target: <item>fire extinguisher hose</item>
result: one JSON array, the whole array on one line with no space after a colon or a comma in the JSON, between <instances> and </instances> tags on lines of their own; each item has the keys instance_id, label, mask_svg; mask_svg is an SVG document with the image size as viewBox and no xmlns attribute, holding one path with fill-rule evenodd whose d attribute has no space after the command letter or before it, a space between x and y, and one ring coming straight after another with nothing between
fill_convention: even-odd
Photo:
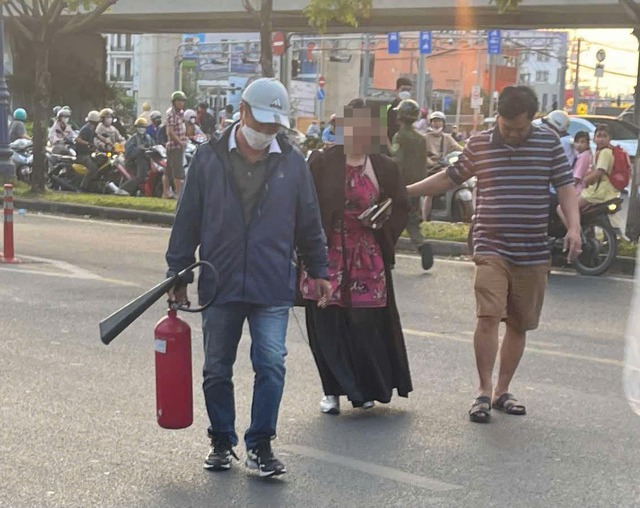
<instances>
[{"instance_id":1,"label":"fire extinguisher hose","mask_svg":"<svg viewBox=\"0 0 640 508\"><path fill-rule=\"evenodd\" d=\"M219 284L219 276L218 272L212 264L206 261L198 261L179 273L172 276L129 303L108 317L101 321L99 325L101 340L106 345L110 344L114 339L150 307L171 289L178 287L184 283L183 277L199 266L205 266L211 269L214 282L214 292L212 298L204 305L195 309L191 309L187 306L181 306L170 302L170 306L177 310L194 313L201 312L205 310L212 305L217 295Z\"/></svg>"}]
</instances>

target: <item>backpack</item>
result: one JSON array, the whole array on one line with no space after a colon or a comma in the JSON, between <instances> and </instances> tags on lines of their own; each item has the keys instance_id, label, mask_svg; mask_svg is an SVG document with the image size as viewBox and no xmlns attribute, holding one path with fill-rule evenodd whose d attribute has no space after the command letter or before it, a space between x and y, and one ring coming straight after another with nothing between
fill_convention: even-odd
<instances>
[{"instance_id":1,"label":"backpack","mask_svg":"<svg viewBox=\"0 0 640 508\"><path fill-rule=\"evenodd\" d=\"M629 184L631 173L631 164L629 155L621 146L612 146L614 161L612 171L608 176L610 182L616 190L621 191Z\"/></svg>"}]
</instances>

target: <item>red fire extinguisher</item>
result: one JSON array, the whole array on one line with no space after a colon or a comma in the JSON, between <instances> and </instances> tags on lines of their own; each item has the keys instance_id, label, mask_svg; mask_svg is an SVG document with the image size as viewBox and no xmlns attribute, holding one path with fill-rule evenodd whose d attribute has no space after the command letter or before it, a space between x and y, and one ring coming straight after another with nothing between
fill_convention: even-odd
<instances>
[{"instance_id":1,"label":"red fire extinguisher","mask_svg":"<svg viewBox=\"0 0 640 508\"><path fill-rule=\"evenodd\" d=\"M157 323L154 334L155 340L156 401L156 414L158 423L161 427L169 429L180 429L189 427L193 422L192 360L191 355L191 329L188 323L178 317L176 308L170 308L167 315Z\"/></svg>"},{"instance_id":2,"label":"red fire extinguisher","mask_svg":"<svg viewBox=\"0 0 640 508\"><path fill-rule=\"evenodd\" d=\"M166 429L182 429L190 426L193 422L192 362L191 357L191 330L189 324L177 316L177 310L194 313L201 312L213 304L219 283L218 271L207 261L199 261L181 272L167 279L99 323L102 343L108 345L125 329L168 291L182 283L186 275L200 265L208 266L212 270L214 294L210 300L200 308L194 309L171 302L168 314L157 323L154 331L156 383L156 412L158 424Z\"/></svg>"}]
</instances>

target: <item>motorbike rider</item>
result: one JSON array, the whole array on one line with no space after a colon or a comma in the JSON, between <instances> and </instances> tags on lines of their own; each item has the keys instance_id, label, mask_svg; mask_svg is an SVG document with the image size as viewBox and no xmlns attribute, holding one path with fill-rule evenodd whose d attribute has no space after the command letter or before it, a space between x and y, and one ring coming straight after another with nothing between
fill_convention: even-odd
<instances>
[{"instance_id":1,"label":"motorbike rider","mask_svg":"<svg viewBox=\"0 0 640 508\"><path fill-rule=\"evenodd\" d=\"M307 138L313 138L315 139L320 137L321 133L320 129L316 120L312 120L305 134Z\"/></svg>"},{"instance_id":2,"label":"motorbike rider","mask_svg":"<svg viewBox=\"0 0 640 508\"><path fill-rule=\"evenodd\" d=\"M417 102L410 99L405 99L394 109L400 128L394 136L391 151L406 184L409 185L424 179L425 175L424 161L426 160L426 145L425 136L416 130L414 126L420 115L420 108ZM422 222L421 217L420 198L411 198L409 216L406 228L413 244L421 254L423 270L429 270L433 264L433 253L430 245L426 243L420 227Z\"/></svg>"},{"instance_id":3,"label":"motorbike rider","mask_svg":"<svg viewBox=\"0 0 640 508\"><path fill-rule=\"evenodd\" d=\"M94 110L89 113L86 119L86 123L80 131L75 141L77 157L78 162L86 167L87 171L81 183L81 189L85 191L89 191L91 183L99 171L98 167L91 157L92 152L95 148L95 144L96 140L100 140L103 144L107 139L101 139L95 130L101 121L100 113Z\"/></svg>"},{"instance_id":4,"label":"motorbike rider","mask_svg":"<svg viewBox=\"0 0 640 508\"><path fill-rule=\"evenodd\" d=\"M146 134L152 138L153 142L157 144L157 138L158 132L162 123L162 112L155 110L150 113L150 121L146 129Z\"/></svg>"},{"instance_id":5,"label":"motorbike rider","mask_svg":"<svg viewBox=\"0 0 640 508\"><path fill-rule=\"evenodd\" d=\"M411 98L411 93L413 89L413 83L408 77L401 77L396 80L396 97L387 108L387 135L390 146L392 143L393 137L399 129L399 126L395 109L401 101Z\"/></svg>"},{"instance_id":6,"label":"motorbike rider","mask_svg":"<svg viewBox=\"0 0 640 508\"><path fill-rule=\"evenodd\" d=\"M446 115L440 111L434 111L429 116L430 130L425 134L427 155L426 156L426 167L427 175L434 174L446 168L446 156L455 151L462 151L463 147L459 143L454 140L452 136L444 131L446 124ZM423 219L427 220L431 211L433 198L430 196L425 196L423 203Z\"/></svg>"},{"instance_id":7,"label":"motorbike rider","mask_svg":"<svg viewBox=\"0 0 640 508\"><path fill-rule=\"evenodd\" d=\"M27 119L27 112L23 108L19 108L14 111L13 115L13 119L9 127L9 142L11 143L19 139L25 139L30 140L31 138L27 134L26 128L24 123Z\"/></svg>"},{"instance_id":8,"label":"motorbike rider","mask_svg":"<svg viewBox=\"0 0 640 508\"><path fill-rule=\"evenodd\" d=\"M196 138L204 136L202 129L198 126L197 121L197 112L191 109L189 109L184 112L183 116L185 124L186 130L186 135L192 142L197 142Z\"/></svg>"},{"instance_id":9,"label":"motorbike rider","mask_svg":"<svg viewBox=\"0 0 640 508\"><path fill-rule=\"evenodd\" d=\"M69 109L63 108L61 106L57 113L55 122L49 131L48 139L52 147L52 152L56 154L64 154L68 152L67 145L74 141L75 132L74 131L69 123L71 112Z\"/></svg>"},{"instance_id":10,"label":"motorbike rider","mask_svg":"<svg viewBox=\"0 0 640 508\"><path fill-rule=\"evenodd\" d=\"M144 102L142 106L142 111L139 116L139 118L144 118L147 122L148 124L151 120L151 106L148 102Z\"/></svg>"},{"instance_id":11,"label":"motorbike rider","mask_svg":"<svg viewBox=\"0 0 640 508\"><path fill-rule=\"evenodd\" d=\"M146 151L154 146L154 140L147 133L148 123L145 118L139 117L134 124L136 133L128 139L125 145L125 163L126 167L135 173L135 184L131 183L131 189L135 191L146 178L149 170L149 157Z\"/></svg>"},{"instance_id":12,"label":"motorbike rider","mask_svg":"<svg viewBox=\"0 0 640 508\"><path fill-rule=\"evenodd\" d=\"M322 134L322 140L325 147L329 147L334 145L336 140L336 115L332 114L328 125L325 129Z\"/></svg>"},{"instance_id":13,"label":"motorbike rider","mask_svg":"<svg viewBox=\"0 0 640 508\"><path fill-rule=\"evenodd\" d=\"M569 116L564 110L554 110L542 118L542 124L549 128L559 136L563 149L571 167L573 167L576 157L576 153L573 146L571 135L567 132L570 121Z\"/></svg>"},{"instance_id":14,"label":"motorbike rider","mask_svg":"<svg viewBox=\"0 0 640 508\"><path fill-rule=\"evenodd\" d=\"M100 122L96 129L96 133L98 140L97 147L102 151L110 151L116 143L124 143L125 140L118 130L113 124L114 116L113 110L109 108L105 108L99 112Z\"/></svg>"}]
</instances>

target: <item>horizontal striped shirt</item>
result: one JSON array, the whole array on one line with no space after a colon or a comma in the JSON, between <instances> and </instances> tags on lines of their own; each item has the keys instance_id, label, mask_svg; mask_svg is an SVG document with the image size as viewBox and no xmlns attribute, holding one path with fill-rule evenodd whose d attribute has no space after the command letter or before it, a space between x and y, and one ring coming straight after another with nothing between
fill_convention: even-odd
<instances>
[{"instance_id":1,"label":"horizontal striped shirt","mask_svg":"<svg viewBox=\"0 0 640 508\"><path fill-rule=\"evenodd\" d=\"M532 265L546 263L549 259L548 229L550 198L550 184L557 189L566 185L573 185L573 176L562 146L556 134L548 129L532 126L529 136L521 145L513 146L506 144L497 127L480 133L470 139L458 161L447 169L448 175L457 185L474 176L477 177L477 200L474 221L474 255L498 255L517 265Z\"/></svg>"}]
</instances>

